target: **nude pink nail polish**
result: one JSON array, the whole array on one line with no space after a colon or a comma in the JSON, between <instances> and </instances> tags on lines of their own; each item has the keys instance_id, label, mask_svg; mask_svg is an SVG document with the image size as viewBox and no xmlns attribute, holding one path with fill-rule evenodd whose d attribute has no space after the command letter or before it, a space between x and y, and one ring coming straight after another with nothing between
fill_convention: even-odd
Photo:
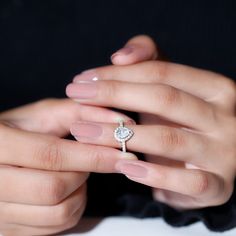
<instances>
[{"instance_id":1,"label":"nude pink nail polish","mask_svg":"<svg viewBox=\"0 0 236 236\"><path fill-rule=\"evenodd\" d=\"M117 170L121 173L127 176L127 177L140 178L145 178L147 176L148 172L146 168L145 167L133 162L123 162L117 166Z\"/></svg>"},{"instance_id":2,"label":"nude pink nail polish","mask_svg":"<svg viewBox=\"0 0 236 236\"><path fill-rule=\"evenodd\" d=\"M131 54L133 51L133 47L129 46L125 46L127 47L124 47L117 51L113 54L112 53L111 59L113 59L117 56L125 56Z\"/></svg>"},{"instance_id":3,"label":"nude pink nail polish","mask_svg":"<svg viewBox=\"0 0 236 236\"><path fill-rule=\"evenodd\" d=\"M94 69L89 69L91 70L87 70L78 75L74 77L73 82L77 83L75 82L86 81L96 81L98 80L98 76Z\"/></svg>"},{"instance_id":4,"label":"nude pink nail polish","mask_svg":"<svg viewBox=\"0 0 236 236\"><path fill-rule=\"evenodd\" d=\"M87 99L95 97L97 94L97 86L95 82L89 81L79 81L81 82L69 84L66 89L66 93L68 97L76 99Z\"/></svg>"}]
</instances>

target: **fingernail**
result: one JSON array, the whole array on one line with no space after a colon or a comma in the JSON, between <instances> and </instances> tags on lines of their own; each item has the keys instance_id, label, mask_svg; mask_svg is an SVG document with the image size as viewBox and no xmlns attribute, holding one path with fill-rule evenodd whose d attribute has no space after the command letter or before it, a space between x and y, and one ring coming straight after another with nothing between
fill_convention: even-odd
<instances>
[{"instance_id":1,"label":"fingernail","mask_svg":"<svg viewBox=\"0 0 236 236\"><path fill-rule=\"evenodd\" d=\"M131 162L122 162L117 164L116 169L121 173L127 176L127 177L140 178L145 178L147 176L148 172L148 170L144 167L139 164Z\"/></svg>"},{"instance_id":2,"label":"fingernail","mask_svg":"<svg viewBox=\"0 0 236 236\"><path fill-rule=\"evenodd\" d=\"M131 119L127 121L126 124L135 125L136 125L136 122L133 120Z\"/></svg>"},{"instance_id":3,"label":"fingernail","mask_svg":"<svg viewBox=\"0 0 236 236\"><path fill-rule=\"evenodd\" d=\"M126 152L121 152L121 159L132 160L138 160L137 156L132 153Z\"/></svg>"},{"instance_id":4,"label":"fingernail","mask_svg":"<svg viewBox=\"0 0 236 236\"><path fill-rule=\"evenodd\" d=\"M97 138L101 136L103 131L102 127L97 124L93 123L81 122L77 122L79 123L74 123L71 128L71 134L77 138L75 139L86 138Z\"/></svg>"},{"instance_id":5,"label":"fingernail","mask_svg":"<svg viewBox=\"0 0 236 236\"><path fill-rule=\"evenodd\" d=\"M96 81L98 80L98 76L95 70L96 69L91 69L89 70L83 71L82 73L74 77L73 82L88 81Z\"/></svg>"},{"instance_id":6,"label":"fingernail","mask_svg":"<svg viewBox=\"0 0 236 236\"><path fill-rule=\"evenodd\" d=\"M134 48L130 46L126 46L120 49L114 53L112 54L111 59L113 59L117 56L126 56L132 53L134 49Z\"/></svg>"},{"instance_id":7,"label":"fingernail","mask_svg":"<svg viewBox=\"0 0 236 236\"><path fill-rule=\"evenodd\" d=\"M97 87L96 82L88 81L78 81L80 82L70 84L67 86L66 91L67 96L72 98L79 99L86 99L95 97L97 94Z\"/></svg>"},{"instance_id":8,"label":"fingernail","mask_svg":"<svg viewBox=\"0 0 236 236\"><path fill-rule=\"evenodd\" d=\"M135 125L136 125L136 122L132 119L128 119L130 120L125 121L126 124ZM120 121L124 121L123 117L116 117L115 120L118 124Z\"/></svg>"}]
</instances>

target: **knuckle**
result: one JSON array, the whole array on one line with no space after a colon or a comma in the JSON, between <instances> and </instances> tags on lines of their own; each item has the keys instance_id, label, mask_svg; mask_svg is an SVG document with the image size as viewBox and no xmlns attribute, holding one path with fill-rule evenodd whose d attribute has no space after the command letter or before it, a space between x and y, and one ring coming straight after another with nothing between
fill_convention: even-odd
<instances>
[{"instance_id":1,"label":"knuckle","mask_svg":"<svg viewBox=\"0 0 236 236\"><path fill-rule=\"evenodd\" d=\"M64 230L62 231L68 230L76 226L78 223L80 219L80 217L74 218L76 217L73 217L71 218L66 222L62 225L61 224L62 230L60 231Z\"/></svg>"},{"instance_id":2,"label":"knuckle","mask_svg":"<svg viewBox=\"0 0 236 236\"><path fill-rule=\"evenodd\" d=\"M69 228L75 227L78 223L81 217L81 215L76 215L72 217L69 222L68 225Z\"/></svg>"},{"instance_id":3,"label":"knuckle","mask_svg":"<svg viewBox=\"0 0 236 236\"><path fill-rule=\"evenodd\" d=\"M99 172L103 167L106 162L106 161L102 153L97 150L97 148L92 149L94 150L90 150L88 151L88 155L89 159L88 157L90 164L89 162L89 166L93 171L94 172Z\"/></svg>"},{"instance_id":4,"label":"knuckle","mask_svg":"<svg viewBox=\"0 0 236 236\"><path fill-rule=\"evenodd\" d=\"M160 133L160 140L161 146L164 150L164 152L171 152L177 148L179 148L185 145L186 143L184 138L185 137L181 135L174 129L166 127L163 127Z\"/></svg>"},{"instance_id":5,"label":"knuckle","mask_svg":"<svg viewBox=\"0 0 236 236\"><path fill-rule=\"evenodd\" d=\"M57 134L61 132L57 130L55 123L55 118L61 110L63 106L70 108L73 103L70 103L71 101L65 99L61 99L47 98L48 99L41 100L33 104L33 106L34 112L36 116L38 115L37 125L38 129L42 131L42 133Z\"/></svg>"},{"instance_id":6,"label":"knuckle","mask_svg":"<svg viewBox=\"0 0 236 236\"><path fill-rule=\"evenodd\" d=\"M190 186L190 190L191 194L195 196L199 196L205 194L209 188L209 179L207 175L207 174L200 172L195 172L194 176L193 181Z\"/></svg>"},{"instance_id":7,"label":"knuckle","mask_svg":"<svg viewBox=\"0 0 236 236\"><path fill-rule=\"evenodd\" d=\"M44 198L48 205L56 205L62 201L65 193L66 187L66 186L65 182L61 179L57 177L51 177L43 184L42 191L41 190L39 194L43 194L42 198Z\"/></svg>"},{"instance_id":8,"label":"knuckle","mask_svg":"<svg viewBox=\"0 0 236 236\"><path fill-rule=\"evenodd\" d=\"M57 225L62 225L68 222L70 218L73 213L73 210L68 205L68 204L63 203L65 204L61 204L57 206L56 206L52 213L53 215L54 220Z\"/></svg>"},{"instance_id":9,"label":"knuckle","mask_svg":"<svg viewBox=\"0 0 236 236\"><path fill-rule=\"evenodd\" d=\"M169 68L169 63L165 62L156 61L147 62L149 63L149 70L151 74L151 77L155 79L155 80L159 82L163 82L168 78Z\"/></svg>"},{"instance_id":10,"label":"knuckle","mask_svg":"<svg viewBox=\"0 0 236 236\"><path fill-rule=\"evenodd\" d=\"M229 201L233 194L234 189L234 185L233 181L229 183L225 182L225 180L224 179L220 179L220 182L219 180L217 181L218 183L216 188L215 188L213 193L211 197L212 201L211 202L211 206L218 206L224 204Z\"/></svg>"},{"instance_id":11,"label":"knuckle","mask_svg":"<svg viewBox=\"0 0 236 236\"><path fill-rule=\"evenodd\" d=\"M83 214L85 210L86 206L86 200L83 205L82 203L82 205L78 211L77 209L77 212L73 214L68 223L69 224L69 228L71 228L77 225Z\"/></svg>"},{"instance_id":12,"label":"knuckle","mask_svg":"<svg viewBox=\"0 0 236 236\"><path fill-rule=\"evenodd\" d=\"M151 93L152 97L153 104L155 107L159 107L159 109L164 110L168 110L172 107L181 105L181 94L176 88L166 85L161 85L159 84L154 86L153 89L153 93Z\"/></svg>"},{"instance_id":13,"label":"knuckle","mask_svg":"<svg viewBox=\"0 0 236 236\"><path fill-rule=\"evenodd\" d=\"M168 106L172 106L177 104L180 105L179 102L180 104L180 94L178 90L170 86L164 86L164 88L161 95L161 98L159 98L164 105Z\"/></svg>"},{"instance_id":14,"label":"knuckle","mask_svg":"<svg viewBox=\"0 0 236 236\"><path fill-rule=\"evenodd\" d=\"M228 97L229 99L235 103L236 103L236 85L234 81L228 78L224 78L222 86L223 89L222 89L224 96Z\"/></svg>"},{"instance_id":15,"label":"knuckle","mask_svg":"<svg viewBox=\"0 0 236 236\"><path fill-rule=\"evenodd\" d=\"M103 83L104 89L101 90L101 94L100 97L101 97L106 101L112 101L113 103L113 98L116 98L116 96L118 88L118 82L114 81L106 81L106 83Z\"/></svg>"},{"instance_id":16,"label":"knuckle","mask_svg":"<svg viewBox=\"0 0 236 236\"><path fill-rule=\"evenodd\" d=\"M41 147L39 155L35 155L38 157L39 156L41 163L42 167L49 170L54 170L58 171L62 170L63 162L63 155L61 149L61 144L59 139L54 138L48 142L44 147Z\"/></svg>"}]
</instances>

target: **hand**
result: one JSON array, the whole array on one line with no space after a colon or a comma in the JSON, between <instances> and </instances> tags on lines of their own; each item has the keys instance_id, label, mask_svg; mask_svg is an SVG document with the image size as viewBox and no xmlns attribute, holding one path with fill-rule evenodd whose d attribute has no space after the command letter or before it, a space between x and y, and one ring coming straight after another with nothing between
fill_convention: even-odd
<instances>
[{"instance_id":1,"label":"hand","mask_svg":"<svg viewBox=\"0 0 236 236\"><path fill-rule=\"evenodd\" d=\"M128 120L129 118L117 113L100 108L91 108L77 104L67 99L63 100L47 99L33 104L0 113L0 232L4 235L47 235L56 233L72 227L77 224L84 211L86 204L86 182L89 171L106 172L111 172L115 170L114 166L117 160L123 156L121 152L109 148L78 144L77 142L66 140L59 138L68 134L71 123L83 119L104 122L104 120L112 122L120 116L124 119Z\"/></svg>"},{"instance_id":2,"label":"hand","mask_svg":"<svg viewBox=\"0 0 236 236\"><path fill-rule=\"evenodd\" d=\"M75 77L74 82L67 87L67 95L77 100L83 104L111 107L148 114L155 119L149 120L153 125L128 125L133 129L135 134L131 140L126 143L129 150L145 153L157 159L156 164L139 161L131 161L122 160L116 166L118 170L132 180L158 189L155 193L155 198L176 208L183 209L197 208L220 205L226 202L232 194L236 167L236 130L235 107L236 94L235 85L230 79L215 73L168 62L156 61L149 61L132 65L114 66L109 66L93 69ZM72 133L80 142L103 145L114 147L120 147L113 137L113 132L117 125L102 123L92 124L88 122L87 124L76 123L72 128ZM170 165L157 164L160 159L159 157L173 160ZM96 135L91 131L91 129L96 130ZM96 77L96 81L91 80Z\"/></svg>"}]
</instances>

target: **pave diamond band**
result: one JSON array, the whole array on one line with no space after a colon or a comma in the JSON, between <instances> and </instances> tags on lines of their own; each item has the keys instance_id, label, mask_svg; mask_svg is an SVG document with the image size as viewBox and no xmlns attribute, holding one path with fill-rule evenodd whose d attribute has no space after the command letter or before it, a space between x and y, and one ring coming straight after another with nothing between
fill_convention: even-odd
<instances>
[{"instance_id":1,"label":"pave diamond band","mask_svg":"<svg viewBox=\"0 0 236 236\"><path fill-rule=\"evenodd\" d=\"M130 129L124 126L124 122L122 121L123 120L119 121L119 127L116 128L114 132L114 136L117 141L121 143L122 151L125 152L126 152L126 141L128 141L134 134L134 132Z\"/></svg>"}]
</instances>

